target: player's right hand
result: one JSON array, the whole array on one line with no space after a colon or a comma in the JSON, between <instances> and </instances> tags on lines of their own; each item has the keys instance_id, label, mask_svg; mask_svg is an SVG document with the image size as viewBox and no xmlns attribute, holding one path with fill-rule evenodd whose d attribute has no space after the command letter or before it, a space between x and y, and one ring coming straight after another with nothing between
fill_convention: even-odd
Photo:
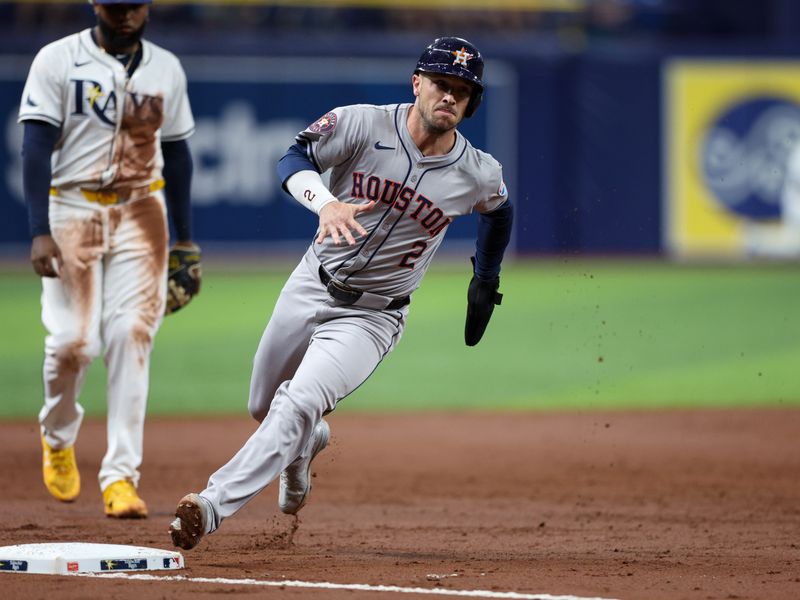
<instances>
[{"instance_id":1,"label":"player's right hand","mask_svg":"<svg viewBox=\"0 0 800 600\"><path fill-rule=\"evenodd\" d=\"M348 244L352 246L356 244L353 232L361 236L366 236L368 232L357 221L355 217L359 214L370 210L376 205L374 201L364 204L351 204L334 201L325 205L320 211L319 216L320 220L319 233L316 239L316 244L321 244L327 236L331 236L335 245L340 245L340 236L344 237Z\"/></svg>"},{"instance_id":2,"label":"player's right hand","mask_svg":"<svg viewBox=\"0 0 800 600\"><path fill-rule=\"evenodd\" d=\"M40 235L33 238L31 249L31 260L34 270L39 276L44 277L56 278L60 276L60 271L63 265L63 262L60 250L51 235Z\"/></svg>"}]
</instances>

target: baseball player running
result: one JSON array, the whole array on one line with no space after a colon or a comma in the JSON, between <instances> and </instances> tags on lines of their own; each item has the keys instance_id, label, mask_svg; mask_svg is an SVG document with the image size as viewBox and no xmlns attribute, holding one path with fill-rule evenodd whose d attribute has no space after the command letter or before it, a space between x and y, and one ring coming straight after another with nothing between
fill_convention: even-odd
<instances>
[{"instance_id":1,"label":"baseball player running","mask_svg":"<svg viewBox=\"0 0 800 600\"><path fill-rule=\"evenodd\" d=\"M474 114L483 96L483 60L477 48L464 39L450 37L437 39L422 53L412 77L413 104L345 106L333 109L302 132L277 166L285 188L299 202L320 215L316 239L283 288L254 358L248 411L261 424L235 456L210 477L206 490L184 496L169 529L174 545L189 550L280 475L279 506L284 513L296 514L306 502L311 487L310 462L329 443L330 429L323 416L334 410L338 402L359 387L397 344L403 332L412 297L453 219L477 210L480 215L473 276L469 286L465 339L469 346L479 342L495 304L499 304L499 270L511 232L512 212L498 161L475 148L456 130L461 120ZM331 170L330 189L324 185L319 173Z\"/></svg>"},{"instance_id":2,"label":"baseball player running","mask_svg":"<svg viewBox=\"0 0 800 600\"><path fill-rule=\"evenodd\" d=\"M168 230L164 192L177 235L176 247L198 251L191 240L189 196L192 162L186 141L194 129L184 72L175 55L141 38L149 13L149 0L93 0L98 25L49 44L35 56L22 96L19 119L23 125L23 181L32 239L31 259L35 272L42 277L42 319L46 330L44 367L44 405L40 413L44 482L54 498L69 503L81 492L74 450L84 411L77 400L88 364L102 352L107 369L107 449L98 477L106 514L114 518L146 518L147 506L137 494L152 343L165 311Z\"/></svg>"}]
</instances>

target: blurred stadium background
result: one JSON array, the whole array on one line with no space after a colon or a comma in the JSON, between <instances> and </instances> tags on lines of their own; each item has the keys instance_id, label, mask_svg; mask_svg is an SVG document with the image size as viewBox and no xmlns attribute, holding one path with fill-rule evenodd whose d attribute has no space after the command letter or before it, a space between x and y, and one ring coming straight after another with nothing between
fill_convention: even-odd
<instances>
[{"instance_id":1,"label":"blurred stadium background","mask_svg":"<svg viewBox=\"0 0 800 600\"><path fill-rule=\"evenodd\" d=\"M506 299L481 346L467 350L460 339L474 219L466 218L452 226L443 253L458 259L436 265L417 295L406 339L373 379L342 406L366 409L474 407L527 408L798 403L800 397L797 304L800 288L796 259L800 252L800 128L800 4L794 0L472 0L277 0L205 1L155 0L146 36L180 55L186 69L198 129L190 142L195 161L193 189L196 238L206 251L206 288L196 304L166 322L157 340L153 371L152 411L243 411L252 354L287 269L309 243L316 219L280 191L274 165L297 131L334 106L358 102L385 103L410 100L409 78L421 49L438 35L460 35L473 41L487 57L485 104L461 130L502 162L516 212L516 227L503 282ZM0 2L0 261L0 301L3 317L1 416L31 416L38 409L41 336L36 280L27 265L26 215L20 192L18 102L32 56L44 44L95 23L87 2ZM85 397L90 412L103 410L101 364L90 376Z\"/></svg>"}]
</instances>

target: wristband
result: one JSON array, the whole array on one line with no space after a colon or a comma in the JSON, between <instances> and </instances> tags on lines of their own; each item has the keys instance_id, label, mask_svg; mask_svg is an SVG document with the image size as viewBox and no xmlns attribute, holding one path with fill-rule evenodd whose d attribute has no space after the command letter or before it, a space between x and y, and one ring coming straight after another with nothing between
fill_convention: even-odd
<instances>
[{"instance_id":1,"label":"wristband","mask_svg":"<svg viewBox=\"0 0 800 600\"><path fill-rule=\"evenodd\" d=\"M308 170L303 170L297 172L289 177L285 183L285 187L289 192L301 205L318 214L325 205L338 200L331 193L323 182L320 176L316 171Z\"/></svg>"}]
</instances>

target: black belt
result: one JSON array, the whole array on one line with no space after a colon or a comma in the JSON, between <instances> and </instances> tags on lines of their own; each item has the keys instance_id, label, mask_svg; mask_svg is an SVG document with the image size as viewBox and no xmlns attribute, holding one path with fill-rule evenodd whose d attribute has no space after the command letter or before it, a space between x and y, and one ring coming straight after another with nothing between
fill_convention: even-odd
<instances>
[{"instance_id":1,"label":"black belt","mask_svg":"<svg viewBox=\"0 0 800 600\"><path fill-rule=\"evenodd\" d=\"M347 285L340 282L331 276L321 264L319 270L319 275L321 283L326 286L327 291L331 297L345 304L350 305L357 303L364 293L363 291L355 289ZM410 303L410 297L409 295L392 299L383 310L396 310Z\"/></svg>"}]
</instances>

